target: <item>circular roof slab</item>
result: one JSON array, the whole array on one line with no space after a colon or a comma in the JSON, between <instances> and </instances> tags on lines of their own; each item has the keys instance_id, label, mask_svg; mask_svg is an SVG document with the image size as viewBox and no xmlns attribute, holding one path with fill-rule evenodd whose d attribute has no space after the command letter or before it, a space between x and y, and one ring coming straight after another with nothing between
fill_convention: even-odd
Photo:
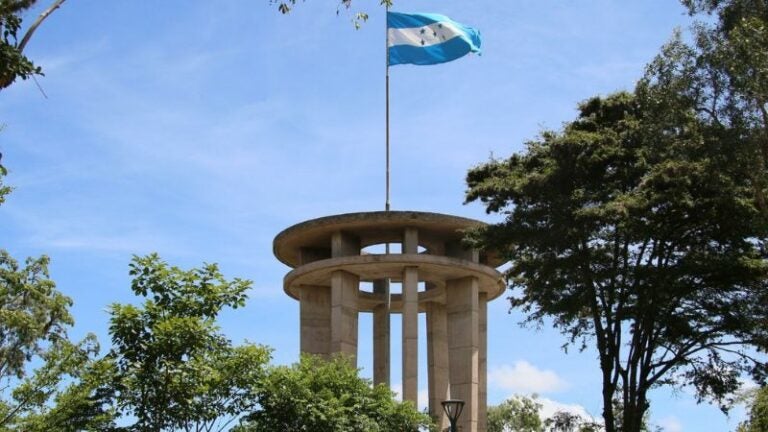
<instances>
[{"instance_id":1,"label":"circular roof slab","mask_svg":"<svg viewBox=\"0 0 768 432\"><path fill-rule=\"evenodd\" d=\"M448 280L469 277L477 277L480 292L486 292L489 301L498 297L505 291L505 285L502 274L493 268L462 259L422 254L382 254L378 255L366 255L327 259L313 262L295 269L286 275L284 281L284 291L295 299L299 299L299 287L304 286L330 286L332 274L339 270L354 274L363 282L385 279L399 280L405 267L414 267L418 269L419 281L430 283L443 288Z\"/></svg>"},{"instance_id":2,"label":"circular roof slab","mask_svg":"<svg viewBox=\"0 0 768 432\"><path fill-rule=\"evenodd\" d=\"M450 215L427 212L405 211L378 211L372 212L349 213L323 217L306 221L292 226L279 233L274 240L273 249L275 256L283 263L293 268L301 265L300 253L302 248L330 248L332 234L341 231L353 235L360 239L362 249L371 245L387 243L400 243L405 228L416 228L419 232L419 244L428 250L444 246L446 242L461 242L466 229L487 225L481 221ZM497 267L505 262L492 253L481 253L480 263L493 267Z\"/></svg>"}]
</instances>

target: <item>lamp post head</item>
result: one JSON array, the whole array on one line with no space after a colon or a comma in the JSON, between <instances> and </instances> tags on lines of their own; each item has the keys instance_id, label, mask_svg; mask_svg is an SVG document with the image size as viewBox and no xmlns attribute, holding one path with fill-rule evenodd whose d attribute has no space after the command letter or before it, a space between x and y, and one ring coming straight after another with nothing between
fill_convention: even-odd
<instances>
[{"instance_id":1,"label":"lamp post head","mask_svg":"<svg viewBox=\"0 0 768 432\"><path fill-rule=\"evenodd\" d=\"M450 399L441 402L442 406L447 416L452 425L456 423L457 420L461 414L466 401L455 399Z\"/></svg>"}]
</instances>

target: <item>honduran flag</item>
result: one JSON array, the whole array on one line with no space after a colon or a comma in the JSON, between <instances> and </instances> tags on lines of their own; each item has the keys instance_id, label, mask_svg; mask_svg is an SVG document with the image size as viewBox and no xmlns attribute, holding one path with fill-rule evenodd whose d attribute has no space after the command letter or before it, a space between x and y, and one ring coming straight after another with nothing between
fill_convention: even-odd
<instances>
[{"instance_id":1,"label":"honduran flag","mask_svg":"<svg viewBox=\"0 0 768 432\"><path fill-rule=\"evenodd\" d=\"M387 30L389 59L388 65L408 64L425 65L437 64L451 61L461 57L470 52L480 53L480 31L456 22L445 16L436 14L408 14L392 12L387 12Z\"/></svg>"}]
</instances>

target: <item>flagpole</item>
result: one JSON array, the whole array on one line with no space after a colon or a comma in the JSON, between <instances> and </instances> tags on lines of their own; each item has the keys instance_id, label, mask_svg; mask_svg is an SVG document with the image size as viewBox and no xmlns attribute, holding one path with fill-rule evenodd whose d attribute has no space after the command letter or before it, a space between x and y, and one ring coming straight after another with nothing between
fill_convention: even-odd
<instances>
[{"instance_id":1,"label":"flagpole","mask_svg":"<svg viewBox=\"0 0 768 432\"><path fill-rule=\"evenodd\" d=\"M389 55L388 32L388 20L389 4L387 4L385 10L385 56L386 62L385 85L385 117L386 121L385 144L385 153L386 151L385 162L386 166L385 173L386 190L385 203L385 211L390 212L390 126L389 103ZM388 277L385 282L385 297L386 313L389 314L391 307L390 279ZM388 256L390 252L390 246L388 241L385 245L385 252Z\"/></svg>"},{"instance_id":2,"label":"flagpole","mask_svg":"<svg viewBox=\"0 0 768 432\"><path fill-rule=\"evenodd\" d=\"M386 172L385 174L386 190L385 211L390 211L390 129L389 98L389 55L387 19L389 10L389 5L386 6L385 25L385 48L386 58L385 91L386 95L385 99L386 111L386 131L385 135L386 147Z\"/></svg>"}]
</instances>

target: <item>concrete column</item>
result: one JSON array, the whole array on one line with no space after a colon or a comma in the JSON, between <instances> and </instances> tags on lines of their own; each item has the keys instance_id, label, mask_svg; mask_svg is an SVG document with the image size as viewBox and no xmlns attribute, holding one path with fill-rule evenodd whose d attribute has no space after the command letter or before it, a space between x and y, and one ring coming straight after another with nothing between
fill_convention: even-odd
<instances>
[{"instance_id":1,"label":"concrete column","mask_svg":"<svg viewBox=\"0 0 768 432\"><path fill-rule=\"evenodd\" d=\"M373 313L373 380L375 385L382 384L390 387L390 313L385 303L374 308ZM373 281L373 292L377 294L388 294L388 281L387 279Z\"/></svg>"},{"instance_id":2,"label":"concrete column","mask_svg":"<svg viewBox=\"0 0 768 432\"><path fill-rule=\"evenodd\" d=\"M449 280L446 285L446 304L448 323L448 337L450 390L451 398L465 400L464 410L459 420L459 428L464 432L477 432L478 428L479 382L479 327L478 280L472 276L464 278Z\"/></svg>"},{"instance_id":3,"label":"concrete column","mask_svg":"<svg viewBox=\"0 0 768 432\"><path fill-rule=\"evenodd\" d=\"M428 379L429 403L429 412L441 431L450 425L444 413L441 402L450 398L448 377L449 377L447 328L447 318L445 305L433 302L426 305L427 333ZM427 290L435 288L428 285Z\"/></svg>"},{"instance_id":4,"label":"concrete column","mask_svg":"<svg viewBox=\"0 0 768 432\"><path fill-rule=\"evenodd\" d=\"M359 284L359 279L356 275L339 270L333 272L331 278L331 343L330 348L332 354L341 353L355 358L357 353L358 321L358 314L357 295Z\"/></svg>"},{"instance_id":5,"label":"concrete column","mask_svg":"<svg viewBox=\"0 0 768 432\"><path fill-rule=\"evenodd\" d=\"M407 400L417 404L418 398L418 269L415 267L406 267L403 274L402 293L403 302L402 315L402 378L403 400Z\"/></svg>"},{"instance_id":6,"label":"concrete column","mask_svg":"<svg viewBox=\"0 0 768 432\"><path fill-rule=\"evenodd\" d=\"M334 258L349 256L360 255L361 246L360 241L358 238L348 233L339 231L334 233L331 238L331 256Z\"/></svg>"},{"instance_id":7,"label":"concrete column","mask_svg":"<svg viewBox=\"0 0 768 432\"><path fill-rule=\"evenodd\" d=\"M331 326L331 292L330 287L324 286L302 286L300 290L300 347L301 353L320 355L326 357L330 354Z\"/></svg>"},{"instance_id":8,"label":"concrete column","mask_svg":"<svg viewBox=\"0 0 768 432\"><path fill-rule=\"evenodd\" d=\"M404 232L403 240L402 245L402 254L418 254L418 230L415 228L406 228Z\"/></svg>"},{"instance_id":9,"label":"concrete column","mask_svg":"<svg viewBox=\"0 0 768 432\"><path fill-rule=\"evenodd\" d=\"M418 269L414 267L406 267L403 272L402 285L402 297L403 301L402 316L402 378L403 400L412 401L416 407L418 400ZM402 254L414 254L418 252L418 231L413 228L405 228L402 246Z\"/></svg>"},{"instance_id":10,"label":"concrete column","mask_svg":"<svg viewBox=\"0 0 768 432\"><path fill-rule=\"evenodd\" d=\"M332 273L331 278L331 341L330 348L332 354L341 353L352 357L354 365L356 363L358 330L358 311L357 296L359 288L359 277L346 271L338 270ZM331 238L331 254L333 258L356 255L360 255L360 242L358 238L343 232L335 232Z\"/></svg>"},{"instance_id":11,"label":"concrete column","mask_svg":"<svg viewBox=\"0 0 768 432\"><path fill-rule=\"evenodd\" d=\"M486 432L487 428L487 293L480 293L478 302L479 310L479 390L478 413L478 432Z\"/></svg>"}]
</instances>

